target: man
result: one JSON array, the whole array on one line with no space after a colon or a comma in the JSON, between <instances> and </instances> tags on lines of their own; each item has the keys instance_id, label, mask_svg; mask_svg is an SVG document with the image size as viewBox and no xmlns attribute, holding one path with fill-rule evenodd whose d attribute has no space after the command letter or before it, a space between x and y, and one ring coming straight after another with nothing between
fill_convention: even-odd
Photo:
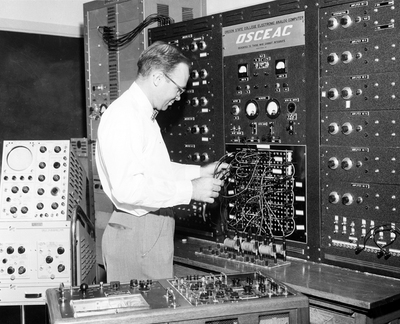
<instances>
[{"instance_id":1,"label":"man","mask_svg":"<svg viewBox=\"0 0 400 324\"><path fill-rule=\"evenodd\" d=\"M129 89L110 105L103 115L98 130L98 137L96 149L96 162L101 182L105 192L111 199L115 208L103 236L102 246L104 263L107 273L107 281L128 281L132 279L154 279L169 278L173 276L173 250L174 220L171 206L189 203L191 199L201 202L212 203L219 194L222 184L221 180L212 176L228 166L226 164L218 165L214 163L202 167L171 162L157 122L154 118L156 112L166 110L184 92L189 76L190 61L175 47L158 41L144 51L138 59L138 76Z\"/></svg>"}]
</instances>

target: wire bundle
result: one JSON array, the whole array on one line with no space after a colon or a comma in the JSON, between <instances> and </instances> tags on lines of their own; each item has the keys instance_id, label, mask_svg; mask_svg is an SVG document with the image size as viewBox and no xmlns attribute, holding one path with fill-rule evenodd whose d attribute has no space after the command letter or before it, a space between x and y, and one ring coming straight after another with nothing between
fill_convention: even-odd
<instances>
[{"instance_id":1,"label":"wire bundle","mask_svg":"<svg viewBox=\"0 0 400 324\"><path fill-rule=\"evenodd\" d=\"M147 17L135 28L131 31L120 36L117 36L117 31L116 33L115 27L101 26L97 27L98 31L102 34L102 39L107 44L109 51L116 51L132 42L145 28L154 23L158 23L160 27L174 23L174 20L170 17L162 15L156 14L152 14Z\"/></svg>"},{"instance_id":2,"label":"wire bundle","mask_svg":"<svg viewBox=\"0 0 400 324\"><path fill-rule=\"evenodd\" d=\"M379 258L383 256L387 259L391 256L391 253L386 249L391 245L397 240L398 235L400 235L400 228L394 227L390 224L385 224L383 225L379 225L374 227L370 229L369 233L365 236L362 244L356 248L356 254L360 253L367 248L367 242L371 239L379 250L377 254ZM387 243L379 242L379 234L387 232L395 236Z\"/></svg>"}]
</instances>

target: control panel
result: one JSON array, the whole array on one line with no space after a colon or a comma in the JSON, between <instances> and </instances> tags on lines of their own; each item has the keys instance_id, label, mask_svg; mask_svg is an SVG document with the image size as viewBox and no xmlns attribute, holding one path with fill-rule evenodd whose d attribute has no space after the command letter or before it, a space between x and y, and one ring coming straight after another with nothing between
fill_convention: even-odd
<instances>
[{"instance_id":1,"label":"control panel","mask_svg":"<svg viewBox=\"0 0 400 324\"><path fill-rule=\"evenodd\" d=\"M302 257L306 257L308 210L306 205L307 185L307 155L309 139L317 138L319 130L308 127L310 101L307 96L306 80L316 80L316 76L309 74L311 64L315 58L306 48L306 42L313 34L306 37L306 5L282 2L267 3L231 11L161 28L154 28L149 31L150 42L161 39L177 46L192 60L192 70L187 92L180 102L175 104L168 113L159 114L157 118L164 131L166 143L172 159L176 162L201 164L213 161L228 162L231 166L228 182L219 202L205 206L194 203L176 208L178 231L181 227L184 233L210 239L222 243L226 238L255 239L261 244L271 240L291 241L297 246L288 248ZM311 195L318 197L319 191L316 186ZM317 144L313 143L315 155Z\"/></svg>"},{"instance_id":2,"label":"control panel","mask_svg":"<svg viewBox=\"0 0 400 324\"><path fill-rule=\"evenodd\" d=\"M158 114L157 119L171 158L175 162L203 165L218 160L224 153L222 137L223 131L222 88L222 47L221 20L219 16L209 16L171 25L171 28L155 28L149 30L149 42L161 40L179 47L192 62L190 77L187 86L187 91L181 95L181 99L173 104L167 111ZM189 205L175 206L176 229L184 228L184 231L193 231L193 234L216 239L222 235L219 225L219 206L215 204L206 206L192 201Z\"/></svg>"},{"instance_id":3,"label":"control panel","mask_svg":"<svg viewBox=\"0 0 400 324\"><path fill-rule=\"evenodd\" d=\"M117 323L121 316L126 317L133 321L142 321L146 317L149 323L163 321L207 323L211 321L249 322L276 323L299 323L308 321L308 300L286 285L259 272L228 275L224 274L196 275L188 275L184 277L165 280L147 280L133 279L128 283L112 282L93 286L83 285L69 288L61 285L59 289L53 289L47 292L50 308L56 312L50 314L50 319L54 322L61 323L75 318L78 323L81 318L83 323L89 317L102 316L103 321L106 316L109 323Z\"/></svg>"},{"instance_id":4,"label":"control panel","mask_svg":"<svg viewBox=\"0 0 400 324\"><path fill-rule=\"evenodd\" d=\"M400 242L397 238L400 233L400 225L397 213L399 209L399 180L397 162L399 158L399 116L398 112L399 92L399 52L398 45L395 41L399 34L396 18L400 13L395 1L359 1L325 6L320 9L320 64L321 78L320 82L321 134L321 212L323 257L325 261L388 275L398 276L398 265L400 254Z\"/></svg>"},{"instance_id":5,"label":"control panel","mask_svg":"<svg viewBox=\"0 0 400 324\"><path fill-rule=\"evenodd\" d=\"M304 144L306 137L305 62L305 11L295 13L225 26L223 30L224 58L224 82L225 86L224 99L225 138L227 143L271 143ZM228 12L224 21L233 15Z\"/></svg>"},{"instance_id":6,"label":"control panel","mask_svg":"<svg viewBox=\"0 0 400 324\"><path fill-rule=\"evenodd\" d=\"M276 257L277 247L279 247L278 254L286 255L286 242L289 240L306 243L306 185L305 146L266 144L227 144L227 154L225 160L229 166L229 171L225 176L225 186L223 191L224 223L225 232L231 241L230 247L239 252L253 252L256 258L264 255Z\"/></svg>"},{"instance_id":7,"label":"control panel","mask_svg":"<svg viewBox=\"0 0 400 324\"><path fill-rule=\"evenodd\" d=\"M70 220L75 205L80 205L83 210L87 210L86 189L86 173L76 156L75 152L71 148L70 141L5 141L3 146L2 177L0 185L1 197L0 221L21 221L34 220L55 221Z\"/></svg>"},{"instance_id":8,"label":"control panel","mask_svg":"<svg viewBox=\"0 0 400 324\"><path fill-rule=\"evenodd\" d=\"M2 304L7 303L15 303L20 302L25 304L34 303L45 303L45 292L47 288L55 287L62 282L71 283L71 261L70 238L70 230L71 226L69 221L61 221L59 222L38 222L34 223L30 222L26 222L0 223L1 242L0 243L0 256L1 260L0 269L0 299Z\"/></svg>"}]
</instances>

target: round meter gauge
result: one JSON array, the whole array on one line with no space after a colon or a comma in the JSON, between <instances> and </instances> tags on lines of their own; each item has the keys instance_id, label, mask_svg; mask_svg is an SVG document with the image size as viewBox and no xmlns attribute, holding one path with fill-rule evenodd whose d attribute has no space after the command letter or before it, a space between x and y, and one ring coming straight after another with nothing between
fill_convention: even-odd
<instances>
[{"instance_id":1,"label":"round meter gauge","mask_svg":"<svg viewBox=\"0 0 400 324\"><path fill-rule=\"evenodd\" d=\"M245 109L246 115L249 119L254 119L258 116L259 112L259 107L257 102L253 100L247 101Z\"/></svg>"},{"instance_id":2,"label":"round meter gauge","mask_svg":"<svg viewBox=\"0 0 400 324\"><path fill-rule=\"evenodd\" d=\"M279 102L275 99L270 99L266 104L266 113L269 118L274 119L278 117L280 115L281 111Z\"/></svg>"}]
</instances>

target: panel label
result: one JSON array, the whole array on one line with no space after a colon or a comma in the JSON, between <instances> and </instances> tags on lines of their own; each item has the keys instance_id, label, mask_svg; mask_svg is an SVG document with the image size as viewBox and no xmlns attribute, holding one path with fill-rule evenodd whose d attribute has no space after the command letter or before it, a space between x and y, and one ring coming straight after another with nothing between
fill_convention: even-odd
<instances>
[{"instance_id":1,"label":"panel label","mask_svg":"<svg viewBox=\"0 0 400 324\"><path fill-rule=\"evenodd\" d=\"M293 14L271 18L240 24L223 28L222 32L223 38L223 42L224 56L229 56L256 52L303 45L305 44L305 12L300 12Z\"/></svg>"}]
</instances>

